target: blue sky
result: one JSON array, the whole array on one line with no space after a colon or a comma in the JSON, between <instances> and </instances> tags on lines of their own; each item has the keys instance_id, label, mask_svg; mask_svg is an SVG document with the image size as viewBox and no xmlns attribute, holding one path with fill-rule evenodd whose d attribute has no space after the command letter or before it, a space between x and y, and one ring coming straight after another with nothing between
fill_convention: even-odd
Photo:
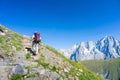
<instances>
[{"instance_id":1,"label":"blue sky","mask_svg":"<svg viewBox=\"0 0 120 80\"><path fill-rule=\"evenodd\" d=\"M4 25L9 28L21 34L22 35L26 35L33 36L31 35L35 32L33 31L38 31L41 33L42 41L47 44L57 49L60 48L68 48L72 47L72 45L78 42L84 41L88 41L92 40L95 41L107 35L111 35L120 40L120 0L0 0L0 24Z\"/></svg>"}]
</instances>

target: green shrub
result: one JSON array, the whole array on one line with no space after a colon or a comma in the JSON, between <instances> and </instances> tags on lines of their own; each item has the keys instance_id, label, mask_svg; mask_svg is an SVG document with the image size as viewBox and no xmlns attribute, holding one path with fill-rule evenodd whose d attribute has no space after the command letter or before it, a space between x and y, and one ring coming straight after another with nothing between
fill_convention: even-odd
<instances>
[{"instance_id":1,"label":"green shrub","mask_svg":"<svg viewBox=\"0 0 120 80\"><path fill-rule=\"evenodd\" d=\"M51 70L54 71L58 70L57 69L54 65Z\"/></svg>"},{"instance_id":2,"label":"green shrub","mask_svg":"<svg viewBox=\"0 0 120 80\"><path fill-rule=\"evenodd\" d=\"M37 60L36 61L38 64L39 67L41 65L45 68L49 68L49 64L44 62L42 59Z\"/></svg>"},{"instance_id":3,"label":"green shrub","mask_svg":"<svg viewBox=\"0 0 120 80\"><path fill-rule=\"evenodd\" d=\"M17 51L20 51L22 48L18 46L16 48Z\"/></svg>"},{"instance_id":4,"label":"green shrub","mask_svg":"<svg viewBox=\"0 0 120 80\"><path fill-rule=\"evenodd\" d=\"M12 35L12 36L17 37L21 37L18 33L14 32Z\"/></svg>"},{"instance_id":5,"label":"green shrub","mask_svg":"<svg viewBox=\"0 0 120 80\"><path fill-rule=\"evenodd\" d=\"M25 69L27 69L27 72L29 75L30 71L31 66L26 66Z\"/></svg>"},{"instance_id":6,"label":"green shrub","mask_svg":"<svg viewBox=\"0 0 120 80\"><path fill-rule=\"evenodd\" d=\"M1 46L2 49L8 51L10 47L7 45L3 45L5 46Z\"/></svg>"},{"instance_id":7,"label":"green shrub","mask_svg":"<svg viewBox=\"0 0 120 80\"><path fill-rule=\"evenodd\" d=\"M29 53L26 54L26 59L31 59L31 54Z\"/></svg>"},{"instance_id":8,"label":"green shrub","mask_svg":"<svg viewBox=\"0 0 120 80\"><path fill-rule=\"evenodd\" d=\"M26 78L30 78L38 76L38 74L36 73L31 73L33 74L28 74L26 77Z\"/></svg>"},{"instance_id":9,"label":"green shrub","mask_svg":"<svg viewBox=\"0 0 120 80\"><path fill-rule=\"evenodd\" d=\"M14 38L11 42L12 45L15 46L17 51L20 51L22 48L22 44L20 43L23 43L19 40L14 40Z\"/></svg>"},{"instance_id":10,"label":"green shrub","mask_svg":"<svg viewBox=\"0 0 120 80\"><path fill-rule=\"evenodd\" d=\"M2 43L2 38L0 38L0 43Z\"/></svg>"},{"instance_id":11,"label":"green shrub","mask_svg":"<svg viewBox=\"0 0 120 80\"><path fill-rule=\"evenodd\" d=\"M38 53L40 53L40 47L38 50Z\"/></svg>"},{"instance_id":12,"label":"green shrub","mask_svg":"<svg viewBox=\"0 0 120 80\"><path fill-rule=\"evenodd\" d=\"M13 74L10 80L22 80L22 75L18 74L14 74L14 76Z\"/></svg>"},{"instance_id":13,"label":"green shrub","mask_svg":"<svg viewBox=\"0 0 120 80\"><path fill-rule=\"evenodd\" d=\"M60 80L60 78L55 79L58 80Z\"/></svg>"},{"instance_id":14,"label":"green shrub","mask_svg":"<svg viewBox=\"0 0 120 80\"><path fill-rule=\"evenodd\" d=\"M7 39L6 36L0 36L0 43L2 43Z\"/></svg>"},{"instance_id":15,"label":"green shrub","mask_svg":"<svg viewBox=\"0 0 120 80\"><path fill-rule=\"evenodd\" d=\"M49 63L44 63L41 65L45 68L49 68Z\"/></svg>"},{"instance_id":16,"label":"green shrub","mask_svg":"<svg viewBox=\"0 0 120 80\"><path fill-rule=\"evenodd\" d=\"M59 68L58 68L55 66L54 66L50 68L50 70L55 72L59 73Z\"/></svg>"},{"instance_id":17,"label":"green shrub","mask_svg":"<svg viewBox=\"0 0 120 80\"><path fill-rule=\"evenodd\" d=\"M25 69L30 69L32 67L30 66L26 66Z\"/></svg>"}]
</instances>

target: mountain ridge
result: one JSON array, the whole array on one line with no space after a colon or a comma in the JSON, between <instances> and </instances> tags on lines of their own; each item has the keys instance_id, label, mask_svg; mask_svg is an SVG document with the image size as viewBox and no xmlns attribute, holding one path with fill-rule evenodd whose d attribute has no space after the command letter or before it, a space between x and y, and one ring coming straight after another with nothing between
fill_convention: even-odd
<instances>
[{"instance_id":1,"label":"mountain ridge","mask_svg":"<svg viewBox=\"0 0 120 80\"><path fill-rule=\"evenodd\" d=\"M112 36L105 36L105 37L95 42L94 41L82 42L78 43L74 45L73 46L71 49L64 50L64 49L59 50L60 52L68 58L69 58L74 54L76 55L76 60L88 60L97 59L102 60L111 59L115 58L120 57L120 41L116 39ZM74 61L75 60L74 58L75 56L73 56Z\"/></svg>"}]
</instances>

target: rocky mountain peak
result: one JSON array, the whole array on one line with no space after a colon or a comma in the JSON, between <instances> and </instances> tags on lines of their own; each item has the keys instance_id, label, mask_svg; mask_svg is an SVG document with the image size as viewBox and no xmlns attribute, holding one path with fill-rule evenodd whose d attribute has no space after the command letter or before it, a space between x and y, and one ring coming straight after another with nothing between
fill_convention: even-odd
<instances>
[{"instance_id":1,"label":"rocky mountain peak","mask_svg":"<svg viewBox=\"0 0 120 80\"><path fill-rule=\"evenodd\" d=\"M78 43L80 44L78 45L79 44L73 46L77 46L77 47L73 49L74 48L70 48L73 50L71 52L67 52L67 50L63 50L66 51L66 54L70 54L69 56L73 55L71 54L76 54L77 61L78 60L85 60L98 59L102 60L101 59L103 60L116 58L119 57L120 57L120 41L116 39L112 36L105 36L105 37L95 42L91 41ZM65 53L63 52L61 51L61 53Z\"/></svg>"}]
</instances>

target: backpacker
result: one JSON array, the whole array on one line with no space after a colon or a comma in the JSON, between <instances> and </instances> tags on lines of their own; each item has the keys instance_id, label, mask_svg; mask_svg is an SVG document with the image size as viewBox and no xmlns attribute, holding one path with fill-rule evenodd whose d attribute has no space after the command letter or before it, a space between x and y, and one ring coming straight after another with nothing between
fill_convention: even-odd
<instances>
[{"instance_id":1,"label":"backpacker","mask_svg":"<svg viewBox=\"0 0 120 80\"><path fill-rule=\"evenodd\" d=\"M40 33L39 32L35 32L34 35L34 41L37 43L41 42L40 41Z\"/></svg>"}]
</instances>

